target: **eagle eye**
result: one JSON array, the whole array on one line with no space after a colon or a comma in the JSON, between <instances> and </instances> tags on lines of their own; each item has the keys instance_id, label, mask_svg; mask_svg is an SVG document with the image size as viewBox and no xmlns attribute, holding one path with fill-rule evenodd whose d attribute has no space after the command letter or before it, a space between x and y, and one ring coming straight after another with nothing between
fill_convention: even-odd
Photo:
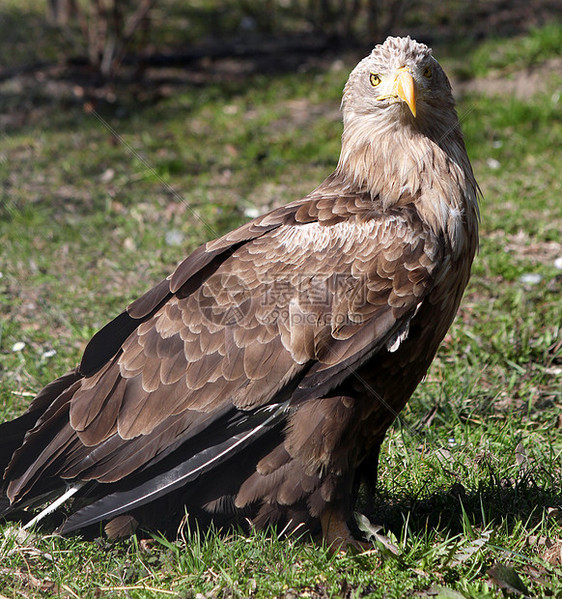
<instances>
[{"instance_id":1,"label":"eagle eye","mask_svg":"<svg viewBox=\"0 0 562 599\"><path fill-rule=\"evenodd\" d=\"M423 72L423 76L428 79L431 79L433 74L432 71L433 70L429 67L426 67Z\"/></svg>"},{"instance_id":2,"label":"eagle eye","mask_svg":"<svg viewBox=\"0 0 562 599\"><path fill-rule=\"evenodd\" d=\"M370 82L373 87L374 87L378 86L381 82L381 79L379 75L374 73L371 73L370 76Z\"/></svg>"}]
</instances>

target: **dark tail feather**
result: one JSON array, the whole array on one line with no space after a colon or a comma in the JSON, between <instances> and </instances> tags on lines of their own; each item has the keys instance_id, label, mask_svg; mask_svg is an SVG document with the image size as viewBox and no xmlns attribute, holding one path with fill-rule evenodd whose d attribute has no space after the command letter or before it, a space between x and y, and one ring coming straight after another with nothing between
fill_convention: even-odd
<instances>
[{"instance_id":1,"label":"dark tail feather","mask_svg":"<svg viewBox=\"0 0 562 599\"><path fill-rule=\"evenodd\" d=\"M203 450L173 466L169 467L169 463L158 465L148 471L140 484L123 491L118 491L102 497L93 503L81 509L71 516L58 531L63 534L72 532L104 520L112 518L156 500L176 490L222 463L258 439L277 424L287 408L287 403L277 405L275 410L259 410L252 415L246 415L236 424L230 424L224 432L230 431L227 439ZM176 455L181 455L181 447ZM98 492L101 486L97 486Z\"/></svg>"},{"instance_id":2,"label":"dark tail feather","mask_svg":"<svg viewBox=\"0 0 562 599\"><path fill-rule=\"evenodd\" d=\"M0 424L0 474L2 474L8 465L15 450L20 447L28 430L34 426L40 414L36 412L26 413L14 420Z\"/></svg>"},{"instance_id":3,"label":"dark tail feather","mask_svg":"<svg viewBox=\"0 0 562 599\"><path fill-rule=\"evenodd\" d=\"M0 515L2 515L8 512L10 508L10 503L7 497L0 497Z\"/></svg>"},{"instance_id":4,"label":"dark tail feather","mask_svg":"<svg viewBox=\"0 0 562 599\"><path fill-rule=\"evenodd\" d=\"M74 382L79 379L81 375L76 370L72 370L50 383L42 389L32 402L26 412L16 419L0 424L0 494L3 490L2 480L4 471L10 462L14 453L23 443L27 432L32 429L44 412L59 395Z\"/></svg>"}]
</instances>

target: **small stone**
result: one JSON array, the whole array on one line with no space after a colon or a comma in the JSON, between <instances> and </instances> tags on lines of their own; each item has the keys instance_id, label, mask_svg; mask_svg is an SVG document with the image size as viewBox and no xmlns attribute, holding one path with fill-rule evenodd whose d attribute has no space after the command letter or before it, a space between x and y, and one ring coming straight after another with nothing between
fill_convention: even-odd
<instances>
[{"instance_id":1,"label":"small stone","mask_svg":"<svg viewBox=\"0 0 562 599\"><path fill-rule=\"evenodd\" d=\"M106 169L102 175L101 174L100 181L103 183L108 183L112 181L114 179L115 175L115 171L113 168L110 168Z\"/></svg>"},{"instance_id":2,"label":"small stone","mask_svg":"<svg viewBox=\"0 0 562 599\"><path fill-rule=\"evenodd\" d=\"M135 251L136 249L136 245L132 237L128 237L123 241L123 246L126 250L131 251Z\"/></svg>"},{"instance_id":3,"label":"small stone","mask_svg":"<svg viewBox=\"0 0 562 599\"><path fill-rule=\"evenodd\" d=\"M22 341L17 341L19 342L14 343L12 347L12 351L15 352L19 352L23 350L25 348L26 344L26 343Z\"/></svg>"},{"instance_id":4,"label":"small stone","mask_svg":"<svg viewBox=\"0 0 562 599\"><path fill-rule=\"evenodd\" d=\"M554 265L556 269L562 270L562 256L557 258L554 261ZM0 279L1 277L1 272L0 274Z\"/></svg>"},{"instance_id":5,"label":"small stone","mask_svg":"<svg viewBox=\"0 0 562 599\"><path fill-rule=\"evenodd\" d=\"M256 207L249 207L244 210L244 215L249 218L257 218L260 214L260 210Z\"/></svg>"},{"instance_id":6,"label":"small stone","mask_svg":"<svg viewBox=\"0 0 562 599\"><path fill-rule=\"evenodd\" d=\"M173 229L166 232L165 237L165 241L167 245L172 246L177 246L181 245L184 241L184 235L180 230Z\"/></svg>"},{"instance_id":7,"label":"small stone","mask_svg":"<svg viewBox=\"0 0 562 599\"><path fill-rule=\"evenodd\" d=\"M486 162L488 167L493 170L497 170L501 167L501 163L497 160L493 158L488 158Z\"/></svg>"},{"instance_id":8,"label":"small stone","mask_svg":"<svg viewBox=\"0 0 562 599\"><path fill-rule=\"evenodd\" d=\"M519 277L519 281L525 284L531 285L535 285L541 282L543 278L541 274L537 273L525 273Z\"/></svg>"}]
</instances>

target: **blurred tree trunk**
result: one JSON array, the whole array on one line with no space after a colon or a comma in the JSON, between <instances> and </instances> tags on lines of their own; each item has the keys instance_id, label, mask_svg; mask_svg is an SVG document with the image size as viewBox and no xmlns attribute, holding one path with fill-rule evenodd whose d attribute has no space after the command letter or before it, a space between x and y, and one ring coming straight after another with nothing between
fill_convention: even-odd
<instances>
[{"instance_id":1,"label":"blurred tree trunk","mask_svg":"<svg viewBox=\"0 0 562 599\"><path fill-rule=\"evenodd\" d=\"M150 23L150 12L154 5L156 0L141 0L130 2L126 0L87 0L81 3L74 0L48 0L48 19L63 27L67 27L73 19L77 21L87 48L88 61L95 68L106 78L114 75L126 54L134 36L139 29L147 36Z\"/></svg>"},{"instance_id":2,"label":"blurred tree trunk","mask_svg":"<svg viewBox=\"0 0 562 599\"><path fill-rule=\"evenodd\" d=\"M293 20L308 23L313 35L330 43L346 45L359 43L371 45L383 39L397 27L402 15L406 0L237 0L238 13L242 16L240 29L245 35L262 34L274 34L277 29L277 20L288 16ZM151 22L151 11L157 0L47 0L48 20L61 26L62 31L71 36L76 34L76 28L71 26L78 24L90 64L104 77L110 77L115 74L126 55L131 49L133 39L139 31L144 38L141 43L146 43ZM209 2L210 7L226 11L228 3ZM178 4L187 0L176 0Z\"/></svg>"},{"instance_id":3,"label":"blurred tree trunk","mask_svg":"<svg viewBox=\"0 0 562 599\"><path fill-rule=\"evenodd\" d=\"M304 12L304 16L312 25L317 32L347 43L357 41L366 37L369 43L387 36L397 25L403 12L404 0L308 0L302 9L302 0L293 0L293 6L299 6Z\"/></svg>"},{"instance_id":4,"label":"blurred tree trunk","mask_svg":"<svg viewBox=\"0 0 562 599\"><path fill-rule=\"evenodd\" d=\"M76 15L77 9L75 0L48 0L47 5L47 17L49 22L58 25L65 25Z\"/></svg>"},{"instance_id":5,"label":"blurred tree trunk","mask_svg":"<svg viewBox=\"0 0 562 599\"><path fill-rule=\"evenodd\" d=\"M377 40L381 38L385 38L390 34L400 21L403 12L404 4L404 0L389 0L385 1L377 0L368 0L367 5L367 34L371 40Z\"/></svg>"},{"instance_id":6,"label":"blurred tree trunk","mask_svg":"<svg viewBox=\"0 0 562 599\"><path fill-rule=\"evenodd\" d=\"M277 29L276 20L290 13L294 17L303 19L309 23L316 34L344 44L354 43L358 41L371 43L388 35L400 21L406 0L259 0L238 0L238 5L243 14L247 15L260 33L274 33Z\"/></svg>"}]
</instances>

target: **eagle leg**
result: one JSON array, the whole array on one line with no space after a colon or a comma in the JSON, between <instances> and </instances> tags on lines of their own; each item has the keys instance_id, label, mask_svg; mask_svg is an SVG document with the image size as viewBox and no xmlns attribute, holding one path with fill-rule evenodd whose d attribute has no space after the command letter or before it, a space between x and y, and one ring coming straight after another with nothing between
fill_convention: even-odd
<instances>
[{"instance_id":1,"label":"eagle leg","mask_svg":"<svg viewBox=\"0 0 562 599\"><path fill-rule=\"evenodd\" d=\"M298 474L296 481L304 481L308 475L312 483L307 501L310 516L320 521L323 541L335 551L351 547L361 551L373 547L356 540L349 528L347 522L356 501L361 481L365 478L368 482L367 491L372 492L376 478L376 466L378 458L378 445L368 451L364 446L368 441L370 431L362 430L366 421L364 415L370 411L370 402L345 394L337 394L308 401L294 412L290 420L284 445L287 456L292 460L293 471ZM302 487L287 476L283 483L292 488ZM365 451L369 452L365 460L361 455Z\"/></svg>"},{"instance_id":2,"label":"eagle leg","mask_svg":"<svg viewBox=\"0 0 562 599\"><path fill-rule=\"evenodd\" d=\"M320 516L320 520L323 540L329 548L332 553L352 548L361 552L372 548L371 544L356 539L352 534L347 525L345 516L342 510L337 508L327 507Z\"/></svg>"},{"instance_id":3,"label":"eagle leg","mask_svg":"<svg viewBox=\"0 0 562 599\"><path fill-rule=\"evenodd\" d=\"M374 498L376 488L379 457L381 443L374 444L374 446L360 464L355 473L352 489L352 498L351 505L356 509L368 516L372 515L375 511ZM361 488L364 488L361 494Z\"/></svg>"}]
</instances>

